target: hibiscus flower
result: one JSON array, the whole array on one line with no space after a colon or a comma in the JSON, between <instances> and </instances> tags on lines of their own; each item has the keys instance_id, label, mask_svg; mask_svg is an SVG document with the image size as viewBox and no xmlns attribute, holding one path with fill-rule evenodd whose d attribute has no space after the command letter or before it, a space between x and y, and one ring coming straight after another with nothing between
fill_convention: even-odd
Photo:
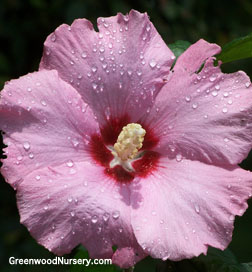
<instances>
[{"instance_id":1,"label":"hibiscus flower","mask_svg":"<svg viewBox=\"0 0 252 272\"><path fill-rule=\"evenodd\" d=\"M162 40L146 14L132 11L127 16L120 14L114 17L97 19L99 32L94 31L91 23L84 19L75 20L71 26L62 25L45 40L43 57L38 71L8 82L1 93L0 108L0 129L4 131L5 155L1 171L7 182L17 190L17 201L21 221L39 243L57 255L68 253L79 244L84 244L92 258L112 258L114 262L122 267L129 267L149 254L154 258L177 260L188 258L207 252L208 246L225 249L231 241L235 215L243 215L252 191L252 174L237 166L247 155L251 148L252 136L252 105L250 80L243 71L224 75L218 66L214 66L214 56L220 52L220 46L201 40L189 47L178 59L175 66L171 69L175 56ZM118 247L113 254L112 246Z\"/></svg>"}]
</instances>

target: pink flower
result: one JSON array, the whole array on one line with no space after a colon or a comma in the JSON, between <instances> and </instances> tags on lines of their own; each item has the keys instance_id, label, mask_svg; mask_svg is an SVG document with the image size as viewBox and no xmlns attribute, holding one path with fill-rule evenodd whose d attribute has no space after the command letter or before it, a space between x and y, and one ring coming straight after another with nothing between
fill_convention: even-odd
<instances>
[{"instance_id":1,"label":"pink flower","mask_svg":"<svg viewBox=\"0 0 252 272\"><path fill-rule=\"evenodd\" d=\"M114 17L98 19L99 32L94 31L92 24L85 19L75 20L71 26L62 25L47 38L39 71L8 82L1 93L0 112L0 127L4 132L4 143L9 146L5 150L7 157L3 162L2 172L7 181L17 190L17 201L22 223L28 228L31 234L39 243L58 255L67 253L80 243L87 248L91 257L98 258L112 257L114 262L122 267L129 267L147 255L157 258L176 260L197 256L202 253L206 254L208 246L225 249L231 240L235 215L243 215L252 191L252 174L237 166L247 155L251 148L252 136L252 90L248 76L243 72L224 74L213 64L214 60L212 56L220 52L220 47L202 40L198 41L179 57L173 70L169 71L175 57L163 41L146 15L132 10L128 16L118 15ZM111 251L113 244L117 246L116 252ZM197 73L203 62L205 67Z\"/></svg>"}]
</instances>

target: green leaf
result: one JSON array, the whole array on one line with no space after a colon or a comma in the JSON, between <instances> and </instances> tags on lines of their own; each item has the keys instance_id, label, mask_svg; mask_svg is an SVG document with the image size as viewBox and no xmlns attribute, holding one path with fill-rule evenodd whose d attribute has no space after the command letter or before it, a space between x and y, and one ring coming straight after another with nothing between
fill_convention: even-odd
<instances>
[{"instance_id":1,"label":"green leaf","mask_svg":"<svg viewBox=\"0 0 252 272\"><path fill-rule=\"evenodd\" d=\"M244 37L236 39L229 43L223 46L222 51L218 56L217 54L217 59L223 61L221 62L226 63L246 58L251 58L252 56L252 33L250 33L250 34Z\"/></svg>"},{"instance_id":2,"label":"green leaf","mask_svg":"<svg viewBox=\"0 0 252 272\"><path fill-rule=\"evenodd\" d=\"M176 41L176 42L172 44L168 44L168 46L173 52L176 57L176 58L182 54L191 44L187 41L181 40L180 40Z\"/></svg>"},{"instance_id":3,"label":"green leaf","mask_svg":"<svg viewBox=\"0 0 252 272\"><path fill-rule=\"evenodd\" d=\"M84 265L80 264L72 264L70 268L70 272L108 272L112 272L121 271L117 269L116 266L108 264L106 266L105 264L101 265L90 264L89 266ZM89 255L87 250L80 246L77 253L74 257L74 259L89 259Z\"/></svg>"},{"instance_id":4,"label":"green leaf","mask_svg":"<svg viewBox=\"0 0 252 272\"><path fill-rule=\"evenodd\" d=\"M235 257L232 252L228 249L224 251L218 250L213 248L209 248L208 253L206 256L202 255L197 258L193 259L193 261L198 269L197 271L212 272L250 272L252 271L248 264L240 264Z\"/></svg>"}]
</instances>

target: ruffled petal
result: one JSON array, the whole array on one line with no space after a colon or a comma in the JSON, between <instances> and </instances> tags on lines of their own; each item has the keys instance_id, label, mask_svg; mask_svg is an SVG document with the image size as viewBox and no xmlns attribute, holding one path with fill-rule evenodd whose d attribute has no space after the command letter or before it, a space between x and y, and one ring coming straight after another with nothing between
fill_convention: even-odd
<instances>
[{"instance_id":1,"label":"ruffled petal","mask_svg":"<svg viewBox=\"0 0 252 272\"><path fill-rule=\"evenodd\" d=\"M56 71L40 71L11 81L5 85L4 89L1 93L0 108L0 129L4 131L4 142L8 147L4 150L8 158L3 160L3 165L1 172L9 183L15 187L30 173L38 169L63 164L71 164L71 160L80 161L86 160L90 158L88 147L91 134L97 131L98 126L91 111L86 104L82 101L81 97L71 86L60 79Z\"/></svg>"},{"instance_id":2,"label":"ruffled petal","mask_svg":"<svg viewBox=\"0 0 252 272\"><path fill-rule=\"evenodd\" d=\"M133 205L138 205L139 209L132 209L132 224L137 240L144 250L148 254L155 258L170 259L175 261L196 256L202 253L206 254L209 245L224 250L231 240L235 215L242 215L247 208L246 200L252 195L252 173L236 167L226 169L201 163L196 161L183 160L179 162L165 158L160 159L160 166L159 171L134 186L138 188L138 194L142 197L136 197L131 199Z\"/></svg>"},{"instance_id":3,"label":"ruffled petal","mask_svg":"<svg viewBox=\"0 0 252 272\"><path fill-rule=\"evenodd\" d=\"M210 55L218 52L218 47L200 40L199 42L191 46L178 60L175 66L173 75L170 80L159 93L152 111L146 118L145 123L154 131L156 136L161 139L156 147L157 152L168 155L171 158L183 156L189 159L198 160L212 164L219 165L238 164L246 157L252 146L252 86L249 78L245 73L240 71L232 74L223 74L218 66L214 66L214 58L209 57ZM206 59L204 67L199 73L194 73L200 69L200 63ZM202 51L206 51L205 56Z\"/></svg>"},{"instance_id":4,"label":"ruffled petal","mask_svg":"<svg viewBox=\"0 0 252 272\"><path fill-rule=\"evenodd\" d=\"M104 175L103 168L90 162L73 162L73 165L63 165L47 168L39 169L26 176L23 182L20 183L17 189L18 206L22 223L27 227L33 237L41 244L56 254L61 255L69 252L77 245L81 243L88 249L91 258L111 258L113 254L112 247L115 244L119 249L127 247L132 247L137 253L137 243L130 223L129 194L129 189L126 185L116 183L111 179Z\"/></svg>"},{"instance_id":5,"label":"ruffled petal","mask_svg":"<svg viewBox=\"0 0 252 272\"><path fill-rule=\"evenodd\" d=\"M131 116L132 121L138 120L153 103L155 97L165 82L164 78L168 76L170 69L175 57L157 32L155 28L149 20L147 14L142 14L133 10L128 15L124 16L121 13L116 16L107 18L99 18L98 23L99 33L95 32L91 23L85 19L75 20L71 26L63 25L56 29L47 39L45 43L44 52L40 67L42 69L56 69L62 78L74 86L92 108L97 116L100 123L104 124L110 119L121 117L127 114Z\"/></svg>"}]
</instances>

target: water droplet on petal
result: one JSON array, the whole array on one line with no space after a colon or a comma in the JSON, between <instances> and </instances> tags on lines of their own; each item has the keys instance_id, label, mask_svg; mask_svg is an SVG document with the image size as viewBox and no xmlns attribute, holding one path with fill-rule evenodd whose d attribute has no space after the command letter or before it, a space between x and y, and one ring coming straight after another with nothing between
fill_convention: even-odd
<instances>
[{"instance_id":1,"label":"water droplet on petal","mask_svg":"<svg viewBox=\"0 0 252 272\"><path fill-rule=\"evenodd\" d=\"M115 219L118 219L120 215L120 212L119 211L115 211L112 213L112 217Z\"/></svg>"},{"instance_id":2,"label":"water droplet on petal","mask_svg":"<svg viewBox=\"0 0 252 272\"><path fill-rule=\"evenodd\" d=\"M186 96L185 99L188 103L189 102L191 101L191 97L190 96Z\"/></svg>"},{"instance_id":3,"label":"water droplet on petal","mask_svg":"<svg viewBox=\"0 0 252 272\"><path fill-rule=\"evenodd\" d=\"M91 221L93 224L97 223L98 219L99 218L95 215L94 215L91 220Z\"/></svg>"},{"instance_id":4,"label":"water droplet on petal","mask_svg":"<svg viewBox=\"0 0 252 272\"><path fill-rule=\"evenodd\" d=\"M216 77L215 76L211 76L209 79L211 83L212 82L216 80Z\"/></svg>"},{"instance_id":5,"label":"water droplet on petal","mask_svg":"<svg viewBox=\"0 0 252 272\"><path fill-rule=\"evenodd\" d=\"M70 160L65 164L69 167L73 167L74 164L72 160Z\"/></svg>"},{"instance_id":6,"label":"water droplet on petal","mask_svg":"<svg viewBox=\"0 0 252 272\"><path fill-rule=\"evenodd\" d=\"M20 161L24 158L20 155L20 156L17 157L17 160Z\"/></svg>"},{"instance_id":7,"label":"water droplet on petal","mask_svg":"<svg viewBox=\"0 0 252 272\"><path fill-rule=\"evenodd\" d=\"M57 35L53 34L51 36L51 41L54 42L56 41L56 36Z\"/></svg>"},{"instance_id":8,"label":"water droplet on petal","mask_svg":"<svg viewBox=\"0 0 252 272\"><path fill-rule=\"evenodd\" d=\"M213 91L212 94L212 96L216 97L218 94L218 92L217 91Z\"/></svg>"},{"instance_id":9,"label":"water droplet on petal","mask_svg":"<svg viewBox=\"0 0 252 272\"><path fill-rule=\"evenodd\" d=\"M98 85L96 83L92 83L92 86L93 90L96 90Z\"/></svg>"},{"instance_id":10,"label":"water droplet on petal","mask_svg":"<svg viewBox=\"0 0 252 272\"><path fill-rule=\"evenodd\" d=\"M192 106L193 109L196 109L198 107L197 103L194 103Z\"/></svg>"},{"instance_id":11,"label":"water droplet on petal","mask_svg":"<svg viewBox=\"0 0 252 272\"><path fill-rule=\"evenodd\" d=\"M228 109L227 108L223 108L222 111L223 113L227 113L228 111Z\"/></svg>"},{"instance_id":12,"label":"water droplet on petal","mask_svg":"<svg viewBox=\"0 0 252 272\"><path fill-rule=\"evenodd\" d=\"M149 63L150 67L153 68L155 67L157 63L156 62L153 58Z\"/></svg>"},{"instance_id":13,"label":"water droplet on petal","mask_svg":"<svg viewBox=\"0 0 252 272\"><path fill-rule=\"evenodd\" d=\"M200 212L200 208L198 204L195 204L194 206L196 213L199 213Z\"/></svg>"},{"instance_id":14,"label":"water droplet on petal","mask_svg":"<svg viewBox=\"0 0 252 272\"><path fill-rule=\"evenodd\" d=\"M47 103L43 100L41 100L41 103L43 106L47 106Z\"/></svg>"},{"instance_id":15,"label":"water droplet on petal","mask_svg":"<svg viewBox=\"0 0 252 272\"><path fill-rule=\"evenodd\" d=\"M177 154L176 157L176 161L179 162L182 160L182 155L181 154Z\"/></svg>"},{"instance_id":16,"label":"water droplet on petal","mask_svg":"<svg viewBox=\"0 0 252 272\"><path fill-rule=\"evenodd\" d=\"M72 212L70 212L70 214L73 218L75 215L75 214L72 210Z\"/></svg>"},{"instance_id":17,"label":"water droplet on petal","mask_svg":"<svg viewBox=\"0 0 252 272\"><path fill-rule=\"evenodd\" d=\"M91 69L93 73L96 73L97 69L96 65L95 67L94 65Z\"/></svg>"},{"instance_id":18,"label":"water droplet on petal","mask_svg":"<svg viewBox=\"0 0 252 272\"><path fill-rule=\"evenodd\" d=\"M104 221L107 222L110 216L108 213L104 213L103 218Z\"/></svg>"},{"instance_id":19,"label":"water droplet on petal","mask_svg":"<svg viewBox=\"0 0 252 272\"><path fill-rule=\"evenodd\" d=\"M28 142L25 142L23 145L23 147L27 152L30 148L30 143Z\"/></svg>"},{"instance_id":20,"label":"water droplet on petal","mask_svg":"<svg viewBox=\"0 0 252 272\"><path fill-rule=\"evenodd\" d=\"M87 56L87 53L86 52L82 52L81 56L84 60Z\"/></svg>"}]
</instances>

